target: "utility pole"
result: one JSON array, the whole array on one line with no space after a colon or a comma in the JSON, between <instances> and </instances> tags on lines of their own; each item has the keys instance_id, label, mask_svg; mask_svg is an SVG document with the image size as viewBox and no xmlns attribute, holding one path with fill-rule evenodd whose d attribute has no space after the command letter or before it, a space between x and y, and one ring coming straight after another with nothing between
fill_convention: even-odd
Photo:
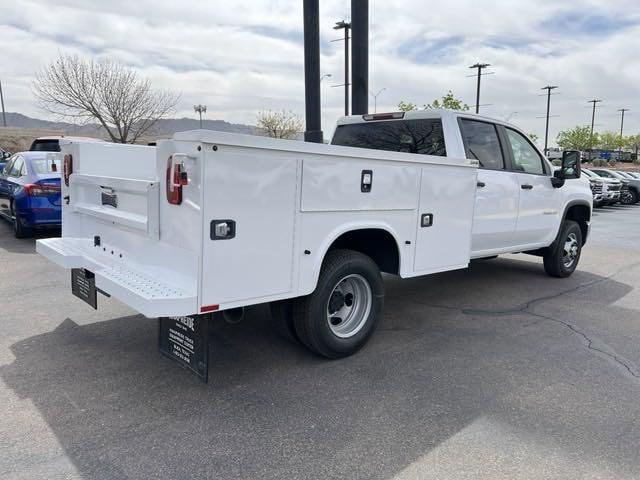
<instances>
[{"instance_id":1,"label":"utility pole","mask_svg":"<svg viewBox=\"0 0 640 480\"><path fill-rule=\"evenodd\" d=\"M5 127L7 126L5 112L4 101L2 87L1 80L0 82L0 101L2 110L3 126Z\"/></svg>"},{"instance_id":2,"label":"utility pole","mask_svg":"<svg viewBox=\"0 0 640 480\"><path fill-rule=\"evenodd\" d=\"M545 134L544 149L544 153L546 157L548 153L548 135L549 129L550 107L550 101L551 91L559 87L558 86L552 85L548 85L541 90L547 90L547 100L546 121Z\"/></svg>"},{"instance_id":3,"label":"utility pole","mask_svg":"<svg viewBox=\"0 0 640 480\"><path fill-rule=\"evenodd\" d=\"M589 160L591 160L593 147L593 134L594 130L595 118L596 105L601 102L603 101L599 99L594 99L587 102L588 103L592 103L593 105L592 116L590 134L590 143L589 156Z\"/></svg>"},{"instance_id":4,"label":"utility pole","mask_svg":"<svg viewBox=\"0 0 640 480\"><path fill-rule=\"evenodd\" d=\"M352 20L351 18L352 33L352 114L357 115L368 114L369 89L368 85L369 75L369 56L368 52L369 42L369 0L351 0Z\"/></svg>"},{"instance_id":5,"label":"utility pole","mask_svg":"<svg viewBox=\"0 0 640 480\"><path fill-rule=\"evenodd\" d=\"M320 44L319 21L319 0L303 0L303 6L304 28L304 58L305 80L305 130L304 137L306 142L323 143L323 133L321 129L321 95L320 80L321 76L320 65Z\"/></svg>"},{"instance_id":6,"label":"utility pole","mask_svg":"<svg viewBox=\"0 0 640 480\"><path fill-rule=\"evenodd\" d=\"M471 69L477 69L477 85L476 102L476 106L475 113L477 114L479 113L480 99L480 88L481 82L482 70L492 65L484 63L477 63L469 67Z\"/></svg>"},{"instance_id":7,"label":"utility pole","mask_svg":"<svg viewBox=\"0 0 640 480\"><path fill-rule=\"evenodd\" d=\"M200 128L201 130L203 127L202 121L202 117L203 113L206 113L207 109L207 105L202 105L198 104L200 105L194 105L194 111L199 114Z\"/></svg>"},{"instance_id":8,"label":"utility pole","mask_svg":"<svg viewBox=\"0 0 640 480\"><path fill-rule=\"evenodd\" d=\"M345 116L349 116L349 89L351 85L350 82L350 76L349 72L350 68L350 53L349 44L350 36L349 32L351 28L351 23L345 22L344 20L335 23L334 30L344 29L344 44L345 48L344 57L345 64L344 69L345 75L344 84L345 92L344 96L345 106Z\"/></svg>"},{"instance_id":9,"label":"utility pole","mask_svg":"<svg viewBox=\"0 0 640 480\"><path fill-rule=\"evenodd\" d=\"M374 99L374 113L377 113L377 99L380 94L386 90L386 87L381 89L376 93L370 92Z\"/></svg>"},{"instance_id":10,"label":"utility pole","mask_svg":"<svg viewBox=\"0 0 640 480\"><path fill-rule=\"evenodd\" d=\"M621 114L621 118L620 137L619 158L617 159L622 162L622 153L623 133L623 132L625 112L631 110L627 108L623 108L618 110Z\"/></svg>"}]
</instances>

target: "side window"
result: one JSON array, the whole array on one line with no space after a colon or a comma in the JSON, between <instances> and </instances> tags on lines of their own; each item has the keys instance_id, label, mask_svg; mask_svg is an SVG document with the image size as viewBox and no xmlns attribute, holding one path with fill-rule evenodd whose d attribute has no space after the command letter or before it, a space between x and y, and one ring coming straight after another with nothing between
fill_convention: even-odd
<instances>
[{"instance_id":1,"label":"side window","mask_svg":"<svg viewBox=\"0 0 640 480\"><path fill-rule=\"evenodd\" d=\"M399 120L349 124L338 126L331 142L336 145L400 152L442 156L447 156L441 119L418 119L416 120Z\"/></svg>"},{"instance_id":2,"label":"side window","mask_svg":"<svg viewBox=\"0 0 640 480\"><path fill-rule=\"evenodd\" d=\"M508 137L513 157L513 167L515 171L540 175L545 174L542 158L528 140L522 134L506 127L507 138Z\"/></svg>"},{"instance_id":3,"label":"side window","mask_svg":"<svg viewBox=\"0 0 640 480\"><path fill-rule=\"evenodd\" d=\"M467 158L478 160L481 167L487 169L500 170L504 169L504 159L500 143L495 125L490 123L467 119L461 119L460 123L466 151Z\"/></svg>"},{"instance_id":4,"label":"side window","mask_svg":"<svg viewBox=\"0 0 640 480\"><path fill-rule=\"evenodd\" d=\"M21 170L22 170L24 165L24 161L22 157L17 157L14 161L10 171L9 176L15 177L19 177L23 174L21 174Z\"/></svg>"},{"instance_id":5,"label":"side window","mask_svg":"<svg viewBox=\"0 0 640 480\"><path fill-rule=\"evenodd\" d=\"M7 176L9 175L9 171L10 173L14 160L15 162L15 157L13 157L9 159L5 165L2 171L2 175Z\"/></svg>"}]
</instances>

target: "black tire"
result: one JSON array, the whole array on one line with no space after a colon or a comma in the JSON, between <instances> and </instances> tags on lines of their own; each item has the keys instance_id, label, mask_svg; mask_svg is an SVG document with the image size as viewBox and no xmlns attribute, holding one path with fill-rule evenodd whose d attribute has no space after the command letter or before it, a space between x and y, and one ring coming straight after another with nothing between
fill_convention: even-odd
<instances>
[{"instance_id":1,"label":"black tire","mask_svg":"<svg viewBox=\"0 0 640 480\"><path fill-rule=\"evenodd\" d=\"M565 220L562 225L556 244L543 258L545 271L549 276L561 278L565 278L571 275L575 270L578 264L580 258L582 246L582 232L579 225L575 221L569 220ZM570 245L569 249L572 253L565 252L565 247ZM572 259L571 263L567 262Z\"/></svg>"},{"instance_id":2,"label":"black tire","mask_svg":"<svg viewBox=\"0 0 640 480\"><path fill-rule=\"evenodd\" d=\"M630 191L631 199L629 204L633 205L639 202L640 200L640 196L637 190L633 189L630 189Z\"/></svg>"},{"instance_id":3,"label":"black tire","mask_svg":"<svg viewBox=\"0 0 640 480\"><path fill-rule=\"evenodd\" d=\"M14 236L19 239L26 238L32 235L32 231L24 226L22 221L19 216L14 210L11 204L11 213L13 217L13 222Z\"/></svg>"},{"instance_id":4,"label":"black tire","mask_svg":"<svg viewBox=\"0 0 640 480\"><path fill-rule=\"evenodd\" d=\"M281 300L281 301L270 302L270 311L274 328L280 336L293 343L301 343L299 338L295 330L293 318L293 311L292 300Z\"/></svg>"},{"instance_id":5,"label":"black tire","mask_svg":"<svg viewBox=\"0 0 640 480\"><path fill-rule=\"evenodd\" d=\"M294 327L300 341L308 348L319 355L332 359L345 357L355 353L364 346L376 328L384 304L384 286L379 269L372 259L361 253L349 250L333 250L328 253L323 264L315 291L310 295L296 299L292 302ZM335 308L329 304L337 298L338 304L342 300L342 307L356 310L362 308L362 315L353 317L354 326L353 333L342 337L335 333L335 329L341 328L339 324L330 325L329 310ZM346 282L355 282L364 289L362 294L351 295L352 303L348 303L348 294L344 295L339 286ZM362 307L365 297L368 308ZM337 317L332 317L331 322Z\"/></svg>"}]
</instances>

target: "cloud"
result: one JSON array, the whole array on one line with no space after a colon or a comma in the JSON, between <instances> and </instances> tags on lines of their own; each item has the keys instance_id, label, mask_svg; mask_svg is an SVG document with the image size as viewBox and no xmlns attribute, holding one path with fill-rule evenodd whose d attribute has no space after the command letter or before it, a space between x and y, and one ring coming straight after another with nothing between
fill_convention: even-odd
<instances>
[{"instance_id":1,"label":"cloud","mask_svg":"<svg viewBox=\"0 0 640 480\"><path fill-rule=\"evenodd\" d=\"M636 0L575 0L571 7L548 0L478 2L473 0L452 0L426 3L422 0L370 1L370 90L386 89L378 99L378 110L393 110L401 99L425 104L451 90L466 103L475 104L475 81L468 66L479 61L490 63L495 74L482 79L482 113L500 118L509 117L528 131L544 134L545 101L540 88L549 83L560 85L552 104L551 138L559 129L590 122L588 98L603 98L596 120L598 130L619 128L618 108L632 108L625 120L626 131L640 131L640 64L637 60L637 40L640 36L640 6ZM63 51L96 58L111 57L135 69L152 80L154 86L182 92L179 116L194 116L192 104L208 104L208 117L247 123L254 123L257 110L286 108L304 114L304 91L302 34L302 3L298 0L237 0L233 2L204 2L200 0L110 0L59 0L52 10L50 0L4 1L0 21L2 44L2 79L7 109L45 118L45 114L37 109L30 86L36 72ZM350 18L349 0L322 0L321 5L321 29L322 73L333 74L322 83L324 131L330 134L334 120L343 113L343 88L331 88L343 80L343 45L333 28L335 21Z\"/></svg>"}]
</instances>

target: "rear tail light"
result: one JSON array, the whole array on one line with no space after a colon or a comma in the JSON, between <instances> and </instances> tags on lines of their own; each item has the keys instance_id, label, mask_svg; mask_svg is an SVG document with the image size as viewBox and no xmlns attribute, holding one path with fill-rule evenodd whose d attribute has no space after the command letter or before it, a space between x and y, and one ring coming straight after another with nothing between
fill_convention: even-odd
<instances>
[{"instance_id":1,"label":"rear tail light","mask_svg":"<svg viewBox=\"0 0 640 480\"><path fill-rule=\"evenodd\" d=\"M72 157L69 153L64 156L63 171L64 182L66 186L69 186L69 178L72 173L73 173L73 162Z\"/></svg>"},{"instance_id":2,"label":"rear tail light","mask_svg":"<svg viewBox=\"0 0 640 480\"><path fill-rule=\"evenodd\" d=\"M167 199L170 204L179 205L182 203L182 187L188 184L188 178L187 173L184 169L183 163L176 162L173 156L170 156L168 160L166 175L166 191Z\"/></svg>"},{"instance_id":3,"label":"rear tail light","mask_svg":"<svg viewBox=\"0 0 640 480\"><path fill-rule=\"evenodd\" d=\"M53 184L27 184L23 187L28 196L33 197L49 196L60 192L60 186Z\"/></svg>"}]
</instances>

